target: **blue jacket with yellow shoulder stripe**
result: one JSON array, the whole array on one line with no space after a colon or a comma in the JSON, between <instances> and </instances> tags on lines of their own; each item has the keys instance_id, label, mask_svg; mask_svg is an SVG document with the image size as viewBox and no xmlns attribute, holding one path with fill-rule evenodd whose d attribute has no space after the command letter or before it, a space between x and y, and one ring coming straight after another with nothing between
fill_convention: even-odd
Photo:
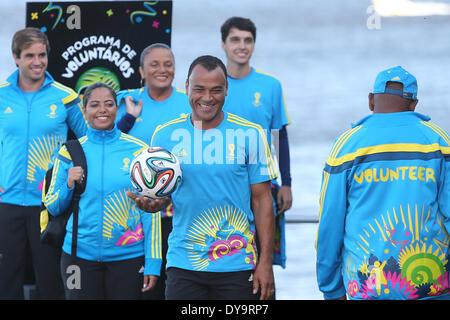
<instances>
[{"instance_id":1,"label":"blue jacket with yellow shoulder stripe","mask_svg":"<svg viewBox=\"0 0 450 320\"><path fill-rule=\"evenodd\" d=\"M88 172L86 183L86 188L79 201L79 213L77 247L77 256L82 259L94 261L115 261L139 257L145 255L145 275L159 275L162 262L161 252L160 221L160 214L147 213L140 210L133 201L126 196L125 192L133 189L129 175L129 166L134 157L142 150L149 147L145 143L129 135L122 133L115 127L109 131L90 128L86 136L79 139L86 157ZM67 185L68 171L74 165L65 145L60 150L55 159L51 181L44 202L50 214L56 216L62 213L68 208L72 198L74 188L69 189ZM71 255L72 225L72 215L66 226L66 234L63 245L64 252Z\"/></svg>"},{"instance_id":2,"label":"blue jacket with yellow shoulder stripe","mask_svg":"<svg viewBox=\"0 0 450 320\"><path fill-rule=\"evenodd\" d=\"M320 204L316 269L319 288L328 300L345 296L351 299L416 299L449 298L449 275L448 256L450 221L450 137L444 130L429 121L429 117L415 112L376 113L364 118L336 140L323 171Z\"/></svg>"},{"instance_id":3,"label":"blue jacket with yellow shoulder stripe","mask_svg":"<svg viewBox=\"0 0 450 320\"><path fill-rule=\"evenodd\" d=\"M66 139L69 127L79 137L85 135L88 125L83 113L80 98L73 90L55 81L47 71L44 82L40 89L34 92L24 92L18 85L19 70L17 70L8 77L6 82L0 84L0 202L24 206L39 206L41 202L41 195L42 183L46 172L53 162L53 157Z\"/></svg>"}]
</instances>

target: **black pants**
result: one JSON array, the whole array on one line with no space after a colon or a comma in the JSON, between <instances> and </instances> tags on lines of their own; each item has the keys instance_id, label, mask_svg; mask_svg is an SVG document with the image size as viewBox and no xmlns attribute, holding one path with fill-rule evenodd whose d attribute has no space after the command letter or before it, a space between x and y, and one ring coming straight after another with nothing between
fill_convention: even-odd
<instances>
[{"instance_id":1,"label":"black pants","mask_svg":"<svg viewBox=\"0 0 450 320\"><path fill-rule=\"evenodd\" d=\"M38 299L64 299L64 292L59 270L59 260L60 250L55 249L40 242L40 208L35 206L29 207L0 203L0 299L24 299L23 287L25 276L25 269L27 258L27 254L31 253L31 259L33 267Z\"/></svg>"},{"instance_id":2,"label":"black pants","mask_svg":"<svg viewBox=\"0 0 450 320\"><path fill-rule=\"evenodd\" d=\"M166 271L166 261L167 263L166 257L168 249L168 239L169 235L172 230L172 223L173 217L165 217L161 219L161 228L162 250L162 255L163 261L160 272L160 276L154 288L147 292L143 293L143 299L150 300L165 300L166 278L167 280Z\"/></svg>"},{"instance_id":3,"label":"black pants","mask_svg":"<svg viewBox=\"0 0 450 320\"><path fill-rule=\"evenodd\" d=\"M232 272L212 272L194 271L171 267L166 270L167 275L166 290L166 299L169 300L256 300L258 297L252 293L253 289L253 270Z\"/></svg>"},{"instance_id":4,"label":"black pants","mask_svg":"<svg viewBox=\"0 0 450 320\"><path fill-rule=\"evenodd\" d=\"M61 258L61 273L63 280L67 300L101 300L105 299L136 300L141 299L142 295L141 291L143 284L144 256L136 258L117 261L105 262L101 262L85 260L77 257L73 257L63 252Z\"/></svg>"}]
</instances>

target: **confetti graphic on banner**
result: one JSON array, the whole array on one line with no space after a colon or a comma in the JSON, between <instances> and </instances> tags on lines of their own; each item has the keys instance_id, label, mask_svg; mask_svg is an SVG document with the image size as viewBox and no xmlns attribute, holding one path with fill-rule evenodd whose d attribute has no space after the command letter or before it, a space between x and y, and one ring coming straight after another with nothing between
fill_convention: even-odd
<instances>
[{"instance_id":1,"label":"confetti graphic on banner","mask_svg":"<svg viewBox=\"0 0 450 320\"><path fill-rule=\"evenodd\" d=\"M141 10L135 11L130 14L130 21L133 23L138 22L136 23L141 23L143 20L142 16L155 16L158 14L152 6L158 3L158 1L147 1L143 3L143 5L147 10L148 11Z\"/></svg>"},{"instance_id":2,"label":"confetti graphic on banner","mask_svg":"<svg viewBox=\"0 0 450 320\"><path fill-rule=\"evenodd\" d=\"M46 8L42 11L43 13L50 12L50 11L57 10L57 17L53 24L51 28L51 30L54 30L56 26L60 23L62 15L62 7L58 5L53 5L53 3L51 1ZM54 18L54 14L50 14L51 18Z\"/></svg>"}]
</instances>

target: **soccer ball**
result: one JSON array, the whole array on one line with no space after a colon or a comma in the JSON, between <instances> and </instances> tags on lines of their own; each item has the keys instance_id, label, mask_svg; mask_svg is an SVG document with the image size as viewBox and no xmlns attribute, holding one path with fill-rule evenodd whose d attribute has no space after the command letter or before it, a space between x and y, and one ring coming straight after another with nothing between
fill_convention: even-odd
<instances>
[{"instance_id":1,"label":"soccer ball","mask_svg":"<svg viewBox=\"0 0 450 320\"><path fill-rule=\"evenodd\" d=\"M164 148L156 147L151 147L140 152L132 161L130 167L130 176L132 184L136 191L142 195L153 199L162 198L168 196L176 190L180 183L182 178L182 172L179 160L174 154Z\"/></svg>"}]
</instances>

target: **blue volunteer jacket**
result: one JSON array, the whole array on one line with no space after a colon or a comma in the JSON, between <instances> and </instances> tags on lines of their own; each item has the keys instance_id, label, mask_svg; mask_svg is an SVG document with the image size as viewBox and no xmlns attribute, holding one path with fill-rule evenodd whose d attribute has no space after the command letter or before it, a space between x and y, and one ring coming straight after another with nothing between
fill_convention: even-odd
<instances>
[{"instance_id":1,"label":"blue volunteer jacket","mask_svg":"<svg viewBox=\"0 0 450 320\"><path fill-rule=\"evenodd\" d=\"M4 83L0 84L0 187L5 190L0 193L1 202L18 205L29 206L39 206L41 202L41 194L42 182L46 172L53 162L53 156L67 138L68 127L79 137L85 135L88 125L83 113L80 98L73 90L55 81L47 71L45 75L45 80L41 88L35 92L28 93L21 90L17 83L19 74L17 69Z\"/></svg>"},{"instance_id":2,"label":"blue volunteer jacket","mask_svg":"<svg viewBox=\"0 0 450 320\"><path fill-rule=\"evenodd\" d=\"M159 275L162 262L161 252L160 221L160 214L145 213L137 208L133 200L129 199L125 194L125 190L133 190L129 176L129 166L134 157L143 149L148 147L145 143L129 135L122 133L116 127L110 131L89 129L86 136L79 139L86 156L88 172L85 191L81 196L79 204L79 214L77 256L83 259L94 261L114 261L134 258L145 255L145 275ZM44 202L50 213L55 216L64 212L68 207L72 198L74 188L68 189L67 182L69 169L74 166L67 149L63 146L55 159L52 179ZM67 224L67 231L63 246L63 252L71 254L72 226L72 215Z\"/></svg>"},{"instance_id":3,"label":"blue volunteer jacket","mask_svg":"<svg viewBox=\"0 0 450 320\"><path fill-rule=\"evenodd\" d=\"M320 197L320 219L317 243L317 275L319 288L326 298L338 298L346 295L352 299L426 299L448 296L449 286L448 254L450 222L450 137L444 130L429 121L430 117L414 112L378 113L365 117L336 140L323 171L322 186Z\"/></svg>"}]
</instances>

